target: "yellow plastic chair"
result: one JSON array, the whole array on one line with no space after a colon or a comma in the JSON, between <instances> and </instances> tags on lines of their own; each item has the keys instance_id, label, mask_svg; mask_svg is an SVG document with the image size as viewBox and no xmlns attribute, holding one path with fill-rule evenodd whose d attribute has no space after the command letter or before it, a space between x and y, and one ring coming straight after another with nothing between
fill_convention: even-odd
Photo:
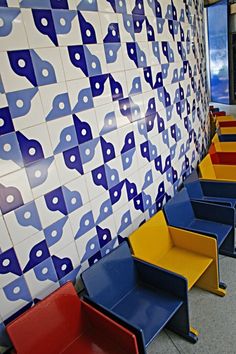
<instances>
[{"instance_id":1,"label":"yellow plastic chair","mask_svg":"<svg viewBox=\"0 0 236 354\"><path fill-rule=\"evenodd\" d=\"M235 117L231 115L227 115L225 116L213 116L215 121L217 122L230 121L234 121L235 119Z\"/></svg>"},{"instance_id":2,"label":"yellow plastic chair","mask_svg":"<svg viewBox=\"0 0 236 354\"><path fill-rule=\"evenodd\" d=\"M201 288L221 296L226 295L226 290L219 287L218 260L218 252L216 239L178 228L168 226L163 212L160 211L131 235L129 240L134 256L140 259L153 264L157 266L182 275L187 279L189 291L195 285Z\"/></svg>"},{"instance_id":3,"label":"yellow plastic chair","mask_svg":"<svg viewBox=\"0 0 236 354\"><path fill-rule=\"evenodd\" d=\"M209 154L205 156L205 158L200 162L199 167L200 177L204 179L217 180L222 180L227 181L236 182L236 165L227 165L213 164L210 156Z\"/></svg>"},{"instance_id":4,"label":"yellow plastic chair","mask_svg":"<svg viewBox=\"0 0 236 354\"><path fill-rule=\"evenodd\" d=\"M219 129L219 133L222 134L236 134L236 127L222 127Z\"/></svg>"},{"instance_id":5,"label":"yellow plastic chair","mask_svg":"<svg viewBox=\"0 0 236 354\"><path fill-rule=\"evenodd\" d=\"M236 152L236 142L221 142L217 141L219 142L214 142L215 151L218 152Z\"/></svg>"}]
</instances>

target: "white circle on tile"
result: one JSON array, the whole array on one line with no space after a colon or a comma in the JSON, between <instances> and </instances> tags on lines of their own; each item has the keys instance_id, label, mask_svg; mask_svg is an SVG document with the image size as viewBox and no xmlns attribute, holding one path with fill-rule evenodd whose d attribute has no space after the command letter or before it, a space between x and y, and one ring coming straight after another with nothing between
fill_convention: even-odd
<instances>
[{"instance_id":1,"label":"white circle on tile","mask_svg":"<svg viewBox=\"0 0 236 354\"><path fill-rule=\"evenodd\" d=\"M8 143L7 143L3 145L3 149L6 153L7 152L11 151L12 146Z\"/></svg>"},{"instance_id":2,"label":"white circle on tile","mask_svg":"<svg viewBox=\"0 0 236 354\"><path fill-rule=\"evenodd\" d=\"M57 235L57 230L53 230L51 233L51 235L52 237L56 237Z\"/></svg>"},{"instance_id":3,"label":"white circle on tile","mask_svg":"<svg viewBox=\"0 0 236 354\"><path fill-rule=\"evenodd\" d=\"M94 264L98 262L98 259L94 259Z\"/></svg>"},{"instance_id":4,"label":"white circle on tile","mask_svg":"<svg viewBox=\"0 0 236 354\"><path fill-rule=\"evenodd\" d=\"M41 20L41 24L46 27L48 24L48 20L46 18L42 18Z\"/></svg>"},{"instance_id":5,"label":"white circle on tile","mask_svg":"<svg viewBox=\"0 0 236 354\"><path fill-rule=\"evenodd\" d=\"M137 205L140 205L140 200L138 200L136 201Z\"/></svg>"},{"instance_id":6,"label":"white circle on tile","mask_svg":"<svg viewBox=\"0 0 236 354\"><path fill-rule=\"evenodd\" d=\"M73 197L71 200L71 204L74 205L75 205L77 201L76 197Z\"/></svg>"},{"instance_id":7,"label":"white circle on tile","mask_svg":"<svg viewBox=\"0 0 236 354\"><path fill-rule=\"evenodd\" d=\"M139 21L136 21L136 26L139 27L140 25Z\"/></svg>"},{"instance_id":8,"label":"white circle on tile","mask_svg":"<svg viewBox=\"0 0 236 354\"><path fill-rule=\"evenodd\" d=\"M106 153L108 154L106 155L110 155L111 153L111 149L107 149Z\"/></svg>"},{"instance_id":9,"label":"white circle on tile","mask_svg":"<svg viewBox=\"0 0 236 354\"><path fill-rule=\"evenodd\" d=\"M18 99L16 102L16 106L19 108L22 108L24 105L24 101L22 99Z\"/></svg>"},{"instance_id":10,"label":"white circle on tile","mask_svg":"<svg viewBox=\"0 0 236 354\"><path fill-rule=\"evenodd\" d=\"M116 32L113 28L112 32L112 36L116 36Z\"/></svg>"},{"instance_id":11,"label":"white circle on tile","mask_svg":"<svg viewBox=\"0 0 236 354\"><path fill-rule=\"evenodd\" d=\"M155 155L155 149L152 150L152 155Z\"/></svg>"},{"instance_id":12,"label":"white circle on tile","mask_svg":"<svg viewBox=\"0 0 236 354\"><path fill-rule=\"evenodd\" d=\"M123 5L123 1L121 0L119 2L119 6L122 7Z\"/></svg>"},{"instance_id":13,"label":"white circle on tile","mask_svg":"<svg viewBox=\"0 0 236 354\"><path fill-rule=\"evenodd\" d=\"M135 193L134 192L134 188L131 188L130 191L131 194Z\"/></svg>"},{"instance_id":14,"label":"white circle on tile","mask_svg":"<svg viewBox=\"0 0 236 354\"><path fill-rule=\"evenodd\" d=\"M28 211L24 213L24 217L25 219L29 219L31 216L31 212Z\"/></svg>"},{"instance_id":15,"label":"white circle on tile","mask_svg":"<svg viewBox=\"0 0 236 354\"><path fill-rule=\"evenodd\" d=\"M164 191L163 190L162 186L160 189L160 192Z\"/></svg>"},{"instance_id":16,"label":"white circle on tile","mask_svg":"<svg viewBox=\"0 0 236 354\"><path fill-rule=\"evenodd\" d=\"M145 153L147 150L147 148L145 146L143 150Z\"/></svg>"},{"instance_id":17,"label":"white circle on tile","mask_svg":"<svg viewBox=\"0 0 236 354\"><path fill-rule=\"evenodd\" d=\"M160 208L161 207L161 203L158 203L158 207Z\"/></svg>"},{"instance_id":18,"label":"white circle on tile","mask_svg":"<svg viewBox=\"0 0 236 354\"><path fill-rule=\"evenodd\" d=\"M129 157L126 157L125 162L128 163L129 163Z\"/></svg>"},{"instance_id":19,"label":"white circle on tile","mask_svg":"<svg viewBox=\"0 0 236 354\"><path fill-rule=\"evenodd\" d=\"M163 124L161 121L159 125L160 125L160 128L162 128Z\"/></svg>"},{"instance_id":20,"label":"white circle on tile","mask_svg":"<svg viewBox=\"0 0 236 354\"><path fill-rule=\"evenodd\" d=\"M40 178L42 174L40 170L36 170L34 175L35 175L36 178Z\"/></svg>"},{"instance_id":21,"label":"white circle on tile","mask_svg":"<svg viewBox=\"0 0 236 354\"><path fill-rule=\"evenodd\" d=\"M109 207L104 207L104 212L107 213L109 209L107 208Z\"/></svg>"},{"instance_id":22,"label":"white circle on tile","mask_svg":"<svg viewBox=\"0 0 236 354\"><path fill-rule=\"evenodd\" d=\"M136 83L135 86L136 89L140 88L139 87L139 83Z\"/></svg>"},{"instance_id":23,"label":"white circle on tile","mask_svg":"<svg viewBox=\"0 0 236 354\"><path fill-rule=\"evenodd\" d=\"M125 103L123 106L124 111L125 110L127 110L127 105Z\"/></svg>"},{"instance_id":24,"label":"white circle on tile","mask_svg":"<svg viewBox=\"0 0 236 354\"><path fill-rule=\"evenodd\" d=\"M102 238L104 239L102 240L106 240L107 238L107 234L104 234Z\"/></svg>"},{"instance_id":25,"label":"white circle on tile","mask_svg":"<svg viewBox=\"0 0 236 354\"><path fill-rule=\"evenodd\" d=\"M60 23L63 27L64 26L66 25L66 21L65 18L61 17L60 19Z\"/></svg>"},{"instance_id":26,"label":"white circle on tile","mask_svg":"<svg viewBox=\"0 0 236 354\"><path fill-rule=\"evenodd\" d=\"M18 66L22 68L24 68L26 65L26 61L23 59L19 59L18 62Z\"/></svg>"},{"instance_id":27,"label":"white circle on tile","mask_svg":"<svg viewBox=\"0 0 236 354\"><path fill-rule=\"evenodd\" d=\"M128 19L126 23L129 28L131 25L130 19L129 21Z\"/></svg>"},{"instance_id":28,"label":"white circle on tile","mask_svg":"<svg viewBox=\"0 0 236 354\"><path fill-rule=\"evenodd\" d=\"M140 126L143 131L144 128L144 124L140 124L142 125Z\"/></svg>"},{"instance_id":29,"label":"white circle on tile","mask_svg":"<svg viewBox=\"0 0 236 354\"><path fill-rule=\"evenodd\" d=\"M96 62L92 62L91 66L93 66L91 67L95 69L97 65Z\"/></svg>"},{"instance_id":30,"label":"white circle on tile","mask_svg":"<svg viewBox=\"0 0 236 354\"><path fill-rule=\"evenodd\" d=\"M90 248L92 251L95 247L95 244L93 242L90 246Z\"/></svg>"},{"instance_id":31,"label":"white circle on tile","mask_svg":"<svg viewBox=\"0 0 236 354\"><path fill-rule=\"evenodd\" d=\"M118 94L119 92L119 88L117 88L119 87L115 88L115 93Z\"/></svg>"},{"instance_id":32,"label":"white circle on tile","mask_svg":"<svg viewBox=\"0 0 236 354\"><path fill-rule=\"evenodd\" d=\"M88 157L90 155L91 151L88 147L85 151L85 153Z\"/></svg>"},{"instance_id":33,"label":"white circle on tile","mask_svg":"<svg viewBox=\"0 0 236 354\"><path fill-rule=\"evenodd\" d=\"M159 76L158 80L159 84L161 82L161 78Z\"/></svg>"},{"instance_id":34,"label":"white circle on tile","mask_svg":"<svg viewBox=\"0 0 236 354\"><path fill-rule=\"evenodd\" d=\"M149 35L152 35L152 30L149 30Z\"/></svg>"},{"instance_id":35,"label":"white circle on tile","mask_svg":"<svg viewBox=\"0 0 236 354\"><path fill-rule=\"evenodd\" d=\"M158 51L158 47L155 46L154 49L155 53L156 52Z\"/></svg>"},{"instance_id":36,"label":"white circle on tile","mask_svg":"<svg viewBox=\"0 0 236 354\"><path fill-rule=\"evenodd\" d=\"M93 3L93 0L88 0L88 3L91 4Z\"/></svg>"},{"instance_id":37,"label":"white circle on tile","mask_svg":"<svg viewBox=\"0 0 236 354\"><path fill-rule=\"evenodd\" d=\"M32 148L29 148L28 153L29 151L29 155L34 156L36 152L36 149L34 147L30 147Z\"/></svg>"},{"instance_id":38,"label":"white circle on tile","mask_svg":"<svg viewBox=\"0 0 236 354\"><path fill-rule=\"evenodd\" d=\"M134 54L134 49L132 47L130 50L131 55L132 54Z\"/></svg>"},{"instance_id":39,"label":"white circle on tile","mask_svg":"<svg viewBox=\"0 0 236 354\"><path fill-rule=\"evenodd\" d=\"M160 166L160 162L158 160L157 165L158 166Z\"/></svg>"},{"instance_id":40,"label":"white circle on tile","mask_svg":"<svg viewBox=\"0 0 236 354\"><path fill-rule=\"evenodd\" d=\"M52 202L54 205L58 203L59 199L58 197L53 197Z\"/></svg>"},{"instance_id":41,"label":"white circle on tile","mask_svg":"<svg viewBox=\"0 0 236 354\"><path fill-rule=\"evenodd\" d=\"M150 127L152 125L152 121L150 120L148 124L149 124Z\"/></svg>"},{"instance_id":42,"label":"white circle on tile","mask_svg":"<svg viewBox=\"0 0 236 354\"><path fill-rule=\"evenodd\" d=\"M67 134L66 137L66 141L69 142L73 139L72 138L70 134Z\"/></svg>"},{"instance_id":43,"label":"white circle on tile","mask_svg":"<svg viewBox=\"0 0 236 354\"><path fill-rule=\"evenodd\" d=\"M136 108L134 111L134 115L138 115L138 110Z\"/></svg>"},{"instance_id":44,"label":"white circle on tile","mask_svg":"<svg viewBox=\"0 0 236 354\"><path fill-rule=\"evenodd\" d=\"M127 216L124 220L125 224L126 223L128 222L128 218Z\"/></svg>"},{"instance_id":45,"label":"white circle on tile","mask_svg":"<svg viewBox=\"0 0 236 354\"><path fill-rule=\"evenodd\" d=\"M5 122L3 118L0 118L0 127L4 126Z\"/></svg>"},{"instance_id":46,"label":"white circle on tile","mask_svg":"<svg viewBox=\"0 0 236 354\"><path fill-rule=\"evenodd\" d=\"M109 119L108 121L108 125L112 125L112 119Z\"/></svg>"},{"instance_id":47,"label":"white circle on tile","mask_svg":"<svg viewBox=\"0 0 236 354\"><path fill-rule=\"evenodd\" d=\"M87 133L87 131L84 127L81 131L81 133L84 137Z\"/></svg>"},{"instance_id":48,"label":"white circle on tile","mask_svg":"<svg viewBox=\"0 0 236 354\"><path fill-rule=\"evenodd\" d=\"M44 77L48 77L49 73L50 72L46 69L44 69L42 70L42 74Z\"/></svg>"},{"instance_id":49,"label":"white circle on tile","mask_svg":"<svg viewBox=\"0 0 236 354\"><path fill-rule=\"evenodd\" d=\"M64 263L61 267L61 270L64 271L67 269L67 265L65 264Z\"/></svg>"},{"instance_id":50,"label":"white circle on tile","mask_svg":"<svg viewBox=\"0 0 236 354\"><path fill-rule=\"evenodd\" d=\"M138 5L139 10L140 9L142 8L141 3L138 4Z\"/></svg>"},{"instance_id":51,"label":"white circle on tile","mask_svg":"<svg viewBox=\"0 0 236 354\"><path fill-rule=\"evenodd\" d=\"M148 175L147 180L150 181L150 176L149 177Z\"/></svg>"},{"instance_id":52,"label":"white circle on tile","mask_svg":"<svg viewBox=\"0 0 236 354\"><path fill-rule=\"evenodd\" d=\"M71 155L70 158L70 162L73 162L71 163L75 162L76 158L76 156L75 155Z\"/></svg>"},{"instance_id":53,"label":"white circle on tile","mask_svg":"<svg viewBox=\"0 0 236 354\"><path fill-rule=\"evenodd\" d=\"M0 28L4 26L5 23L3 18L1 16L0 18Z\"/></svg>"},{"instance_id":54,"label":"white circle on tile","mask_svg":"<svg viewBox=\"0 0 236 354\"><path fill-rule=\"evenodd\" d=\"M98 89L100 88L100 83L98 82L95 83L95 88Z\"/></svg>"},{"instance_id":55,"label":"white circle on tile","mask_svg":"<svg viewBox=\"0 0 236 354\"><path fill-rule=\"evenodd\" d=\"M110 253L110 250L108 248L105 253L108 254Z\"/></svg>"},{"instance_id":56,"label":"white circle on tile","mask_svg":"<svg viewBox=\"0 0 236 354\"><path fill-rule=\"evenodd\" d=\"M88 28L86 31L86 36L89 37L91 36L91 32Z\"/></svg>"},{"instance_id":57,"label":"white circle on tile","mask_svg":"<svg viewBox=\"0 0 236 354\"><path fill-rule=\"evenodd\" d=\"M151 109L155 108L154 107L153 103L151 103L150 106Z\"/></svg>"},{"instance_id":58,"label":"white circle on tile","mask_svg":"<svg viewBox=\"0 0 236 354\"><path fill-rule=\"evenodd\" d=\"M114 181L115 180L115 176L114 173L111 177L111 180Z\"/></svg>"},{"instance_id":59,"label":"white circle on tile","mask_svg":"<svg viewBox=\"0 0 236 354\"><path fill-rule=\"evenodd\" d=\"M113 50L110 49L109 52L109 56L113 56L114 52L113 54Z\"/></svg>"},{"instance_id":60,"label":"white circle on tile","mask_svg":"<svg viewBox=\"0 0 236 354\"><path fill-rule=\"evenodd\" d=\"M149 203L149 200L146 200L146 205L150 204Z\"/></svg>"},{"instance_id":61,"label":"white circle on tile","mask_svg":"<svg viewBox=\"0 0 236 354\"><path fill-rule=\"evenodd\" d=\"M78 60L80 60L80 54L78 53L75 54L75 59Z\"/></svg>"},{"instance_id":62,"label":"white circle on tile","mask_svg":"<svg viewBox=\"0 0 236 354\"><path fill-rule=\"evenodd\" d=\"M102 177L102 174L100 173L97 174L97 178L99 181Z\"/></svg>"},{"instance_id":63,"label":"white circle on tile","mask_svg":"<svg viewBox=\"0 0 236 354\"><path fill-rule=\"evenodd\" d=\"M42 250L38 250L36 253L36 257L38 257L38 258L42 256L43 254Z\"/></svg>"},{"instance_id":64,"label":"white circle on tile","mask_svg":"<svg viewBox=\"0 0 236 354\"><path fill-rule=\"evenodd\" d=\"M84 223L86 227L87 226L90 224L90 220L88 219L86 219Z\"/></svg>"},{"instance_id":65,"label":"white circle on tile","mask_svg":"<svg viewBox=\"0 0 236 354\"><path fill-rule=\"evenodd\" d=\"M48 273L48 268L46 267L45 266L42 270L42 274L44 275Z\"/></svg>"},{"instance_id":66,"label":"white circle on tile","mask_svg":"<svg viewBox=\"0 0 236 354\"><path fill-rule=\"evenodd\" d=\"M12 203L14 200L15 199L13 195L8 195L6 199L7 203Z\"/></svg>"},{"instance_id":67,"label":"white circle on tile","mask_svg":"<svg viewBox=\"0 0 236 354\"><path fill-rule=\"evenodd\" d=\"M114 193L115 198L116 197L118 196L118 192L116 190Z\"/></svg>"},{"instance_id":68,"label":"white circle on tile","mask_svg":"<svg viewBox=\"0 0 236 354\"><path fill-rule=\"evenodd\" d=\"M8 259L4 259L2 263L3 266L5 267L9 266L10 262L10 260Z\"/></svg>"},{"instance_id":69,"label":"white circle on tile","mask_svg":"<svg viewBox=\"0 0 236 354\"><path fill-rule=\"evenodd\" d=\"M83 97L83 102L86 103L88 102L88 97L86 96Z\"/></svg>"},{"instance_id":70,"label":"white circle on tile","mask_svg":"<svg viewBox=\"0 0 236 354\"><path fill-rule=\"evenodd\" d=\"M64 102L60 102L59 105L59 107L61 110L65 108L65 106Z\"/></svg>"},{"instance_id":71,"label":"white circle on tile","mask_svg":"<svg viewBox=\"0 0 236 354\"><path fill-rule=\"evenodd\" d=\"M20 287L18 286L14 288L13 291L14 294L18 294L20 291Z\"/></svg>"}]
</instances>

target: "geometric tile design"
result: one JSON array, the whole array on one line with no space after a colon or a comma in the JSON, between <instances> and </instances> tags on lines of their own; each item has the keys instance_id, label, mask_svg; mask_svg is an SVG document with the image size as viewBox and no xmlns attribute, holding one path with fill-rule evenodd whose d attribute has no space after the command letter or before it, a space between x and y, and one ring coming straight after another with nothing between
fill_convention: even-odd
<instances>
[{"instance_id":1,"label":"geometric tile design","mask_svg":"<svg viewBox=\"0 0 236 354\"><path fill-rule=\"evenodd\" d=\"M0 230L0 342L8 342L4 332L4 325L68 280L78 279L81 271L93 264L109 252L142 223L163 207L164 203L175 193L177 187L201 159L208 142L208 105L204 40L203 1L183 0L131 0L127 1L109 0L45 0L41 1L25 0L2 0L0 4Z\"/></svg>"}]
</instances>

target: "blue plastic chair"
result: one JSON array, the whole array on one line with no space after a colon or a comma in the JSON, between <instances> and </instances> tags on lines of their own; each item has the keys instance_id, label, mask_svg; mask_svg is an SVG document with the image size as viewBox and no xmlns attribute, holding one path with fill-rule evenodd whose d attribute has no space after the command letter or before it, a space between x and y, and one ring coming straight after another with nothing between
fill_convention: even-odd
<instances>
[{"instance_id":1,"label":"blue plastic chair","mask_svg":"<svg viewBox=\"0 0 236 354\"><path fill-rule=\"evenodd\" d=\"M190 328L189 322L187 286L187 280L181 276L132 257L127 243L123 242L120 246L100 260L91 267L82 273L82 278L88 296L83 297L85 300L97 307L107 315L111 317L130 330L135 333L139 344L140 353L146 353L146 347L165 326L184 337L193 343L197 342L197 333L194 329Z\"/></svg>"},{"instance_id":2,"label":"blue plastic chair","mask_svg":"<svg viewBox=\"0 0 236 354\"><path fill-rule=\"evenodd\" d=\"M168 224L172 226L196 232L200 234L211 236L217 239L219 253L232 257L236 257L235 248L235 233L234 229L235 221L235 212L233 207L200 201L191 200L186 188L184 188L176 194L164 207L164 211Z\"/></svg>"},{"instance_id":3,"label":"blue plastic chair","mask_svg":"<svg viewBox=\"0 0 236 354\"><path fill-rule=\"evenodd\" d=\"M197 172L193 171L191 175L184 181L184 185L186 188L189 196L191 200L195 200L229 206L235 209L236 207L236 183L232 182L199 179Z\"/></svg>"}]
</instances>

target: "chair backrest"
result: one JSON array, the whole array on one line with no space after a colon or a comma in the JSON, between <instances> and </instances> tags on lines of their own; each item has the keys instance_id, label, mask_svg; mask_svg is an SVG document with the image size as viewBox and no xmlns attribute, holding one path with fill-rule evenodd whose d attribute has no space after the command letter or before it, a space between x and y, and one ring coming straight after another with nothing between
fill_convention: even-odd
<instances>
[{"instance_id":1,"label":"chair backrest","mask_svg":"<svg viewBox=\"0 0 236 354\"><path fill-rule=\"evenodd\" d=\"M236 163L236 153L234 152L216 152L211 154L211 159L213 164L230 165L235 165Z\"/></svg>"},{"instance_id":2,"label":"chair backrest","mask_svg":"<svg viewBox=\"0 0 236 354\"><path fill-rule=\"evenodd\" d=\"M67 283L13 321L7 327L7 331L16 350L17 354L57 354L63 351L78 335L82 331L81 310L81 303L75 290L72 283Z\"/></svg>"},{"instance_id":3,"label":"chair backrest","mask_svg":"<svg viewBox=\"0 0 236 354\"><path fill-rule=\"evenodd\" d=\"M215 150L218 152L232 152L236 151L236 143L234 142L226 142L222 143L218 142L213 144L215 145Z\"/></svg>"},{"instance_id":4,"label":"chair backrest","mask_svg":"<svg viewBox=\"0 0 236 354\"><path fill-rule=\"evenodd\" d=\"M184 184L190 198L191 199L199 199L203 198L204 195L203 192L200 180L199 179L192 182L189 182L186 180L187 183Z\"/></svg>"},{"instance_id":5,"label":"chair backrest","mask_svg":"<svg viewBox=\"0 0 236 354\"><path fill-rule=\"evenodd\" d=\"M194 214L189 196L185 187L180 192L176 193L174 197L168 201L164 207L164 210L167 221L169 225L177 227L187 227L189 224L194 218Z\"/></svg>"},{"instance_id":6,"label":"chair backrest","mask_svg":"<svg viewBox=\"0 0 236 354\"><path fill-rule=\"evenodd\" d=\"M91 299L107 308L111 309L122 297L135 287L137 279L136 278L136 274L134 262L127 242L124 242L109 254L105 256L92 266L83 272L81 276L88 294Z\"/></svg>"},{"instance_id":7,"label":"chair backrest","mask_svg":"<svg viewBox=\"0 0 236 354\"><path fill-rule=\"evenodd\" d=\"M213 164L212 163L210 155L208 155L210 154L206 155L204 159L200 162L199 166L199 170L202 178L212 179L216 179L216 176Z\"/></svg>"},{"instance_id":8,"label":"chair backrest","mask_svg":"<svg viewBox=\"0 0 236 354\"><path fill-rule=\"evenodd\" d=\"M139 258L147 261L152 262L152 260L157 260L161 258L173 245L166 220L163 211L160 211L150 219L138 229L132 233L129 237L129 241L132 249L135 256Z\"/></svg>"}]
</instances>

